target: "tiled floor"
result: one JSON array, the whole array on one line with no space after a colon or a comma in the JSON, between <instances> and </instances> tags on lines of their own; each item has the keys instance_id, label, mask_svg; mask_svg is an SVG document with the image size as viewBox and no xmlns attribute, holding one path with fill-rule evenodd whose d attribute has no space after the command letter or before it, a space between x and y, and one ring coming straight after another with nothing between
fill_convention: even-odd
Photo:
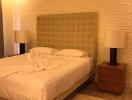
<instances>
[{"instance_id":1,"label":"tiled floor","mask_svg":"<svg viewBox=\"0 0 132 100\"><path fill-rule=\"evenodd\" d=\"M132 100L132 89L128 88L126 88L124 92L120 95L118 95L106 92L100 91L99 92L96 88L96 85L92 83L86 86L86 87L79 91L79 92L76 96L71 99L72 100L87 100L86 98L87 95L93 97L97 97L107 100ZM4 100L5 99L0 99L0 100ZM88 100L92 100L93 99L88 99ZM80 95L81 93L81 97ZM98 100L97 98L96 100Z\"/></svg>"},{"instance_id":2,"label":"tiled floor","mask_svg":"<svg viewBox=\"0 0 132 100\"><path fill-rule=\"evenodd\" d=\"M76 96L71 99L72 100L105 100L97 97L87 95L81 94L77 94Z\"/></svg>"},{"instance_id":3,"label":"tiled floor","mask_svg":"<svg viewBox=\"0 0 132 100\"><path fill-rule=\"evenodd\" d=\"M90 84L87 86L78 93L85 94L91 96L102 98L106 100L132 100L132 89L126 87L125 91L120 95L110 93L101 91L98 91L95 84Z\"/></svg>"}]
</instances>

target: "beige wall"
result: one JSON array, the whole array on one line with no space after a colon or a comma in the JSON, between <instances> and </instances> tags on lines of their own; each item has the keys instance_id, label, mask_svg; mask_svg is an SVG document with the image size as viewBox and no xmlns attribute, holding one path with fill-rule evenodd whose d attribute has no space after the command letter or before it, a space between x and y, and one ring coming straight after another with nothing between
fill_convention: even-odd
<instances>
[{"instance_id":1,"label":"beige wall","mask_svg":"<svg viewBox=\"0 0 132 100\"><path fill-rule=\"evenodd\" d=\"M41 14L56 13L67 13L84 12L88 12L92 11L100 13L99 14L99 25L98 44L98 63L100 63L103 61L108 60L109 50L110 49L104 48L104 34L111 30L119 29L126 33L127 36L126 46L124 49L119 50L119 61L127 63L128 67L127 68L127 82L129 86L132 82L132 62L131 64L132 59L132 55L131 51L132 45L131 46L132 40L132 31L131 27L132 23L132 7L131 9L132 1L130 0L22 0L25 2L21 2L19 6L17 7L20 9L14 12L18 12L14 14L13 13L14 21L13 20L14 24L13 26L15 27L18 25L20 29L29 31L31 35L31 40L32 46L35 46L36 32L36 17ZM12 40L12 32L11 34L12 29L11 28L8 24L10 24L12 23L11 18L7 18L10 13L5 15L8 20L10 22L4 26L8 29L10 29L8 33L9 34L10 34L8 38L11 40ZM10 47L9 45L13 42L6 41L7 48L7 52L8 51ZM14 17L18 16L17 17L17 18Z\"/></svg>"},{"instance_id":2,"label":"beige wall","mask_svg":"<svg viewBox=\"0 0 132 100\"><path fill-rule=\"evenodd\" d=\"M3 29L4 37L4 42L5 56L9 55L7 54L12 54L14 52L13 41L13 12L12 14L13 9L12 2L9 0L2 0L2 4L3 16L3 25L4 31Z\"/></svg>"}]
</instances>

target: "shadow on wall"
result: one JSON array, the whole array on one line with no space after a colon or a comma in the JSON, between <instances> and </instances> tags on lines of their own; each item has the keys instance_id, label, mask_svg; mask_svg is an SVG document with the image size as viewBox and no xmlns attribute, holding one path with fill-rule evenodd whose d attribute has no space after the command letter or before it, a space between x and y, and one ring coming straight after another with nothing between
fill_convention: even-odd
<instances>
[{"instance_id":1,"label":"shadow on wall","mask_svg":"<svg viewBox=\"0 0 132 100\"><path fill-rule=\"evenodd\" d=\"M4 57L4 42L3 39L4 41L3 36L3 22L2 13L2 9L1 0L0 3L0 58Z\"/></svg>"}]
</instances>

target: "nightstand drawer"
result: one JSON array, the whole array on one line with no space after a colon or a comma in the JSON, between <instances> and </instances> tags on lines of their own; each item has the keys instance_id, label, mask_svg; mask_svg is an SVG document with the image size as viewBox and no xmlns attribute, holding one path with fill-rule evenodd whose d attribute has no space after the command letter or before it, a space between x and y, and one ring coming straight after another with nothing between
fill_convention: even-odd
<instances>
[{"instance_id":1,"label":"nightstand drawer","mask_svg":"<svg viewBox=\"0 0 132 100\"><path fill-rule=\"evenodd\" d=\"M117 93L122 93L122 91L123 91L125 87L126 73L126 65L122 63L123 64L114 65L110 65L106 62L104 62L98 66L97 71L97 81L98 79L97 83L98 89L103 90L110 92Z\"/></svg>"},{"instance_id":2,"label":"nightstand drawer","mask_svg":"<svg viewBox=\"0 0 132 100\"><path fill-rule=\"evenodd\" d=\"M97 73L98 75L98 79L101 80L101 79L103 80L107 79L106 80L121 81L124 81L125 79L125 71L123 70L109 69L104 68L100 68L100 70L99 68Z\"/></svg>"},{"instance_id":3,"label":"nightstand drawer","mask_svg":"<svg viewBox=\"0 0 132 100\"><path fill-rule=\"evenodd\" d=\"M111 92L119 94L122 93L125 87L125 83L121 82L123 83L119 83L117 82L116 84L116 82L102 81L98 81L97 86L99 90L102 90Z\"/></svg>"}]
</instances>

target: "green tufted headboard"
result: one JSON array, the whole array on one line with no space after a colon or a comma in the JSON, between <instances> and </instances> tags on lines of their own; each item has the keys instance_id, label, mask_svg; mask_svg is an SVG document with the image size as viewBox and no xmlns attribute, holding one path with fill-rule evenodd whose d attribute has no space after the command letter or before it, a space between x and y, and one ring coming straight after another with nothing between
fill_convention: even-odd
<instances>
[{"instance_id":1,"label":"green tufted headboard","mask_svg":"<svg viewBox=\"0 0 132 100\"><path fill-rule=\"evenodd\" d=\"M98 17L96 12L89 12L87 13L77 13L59 14L54 14L42 15L37 17L37 46L42 46L58 48L58 49L69 48L81 49L86 51L88 52L90 56L96 56L96 47L97 35L98 21Z\"/></svg>"}]
</instances>

